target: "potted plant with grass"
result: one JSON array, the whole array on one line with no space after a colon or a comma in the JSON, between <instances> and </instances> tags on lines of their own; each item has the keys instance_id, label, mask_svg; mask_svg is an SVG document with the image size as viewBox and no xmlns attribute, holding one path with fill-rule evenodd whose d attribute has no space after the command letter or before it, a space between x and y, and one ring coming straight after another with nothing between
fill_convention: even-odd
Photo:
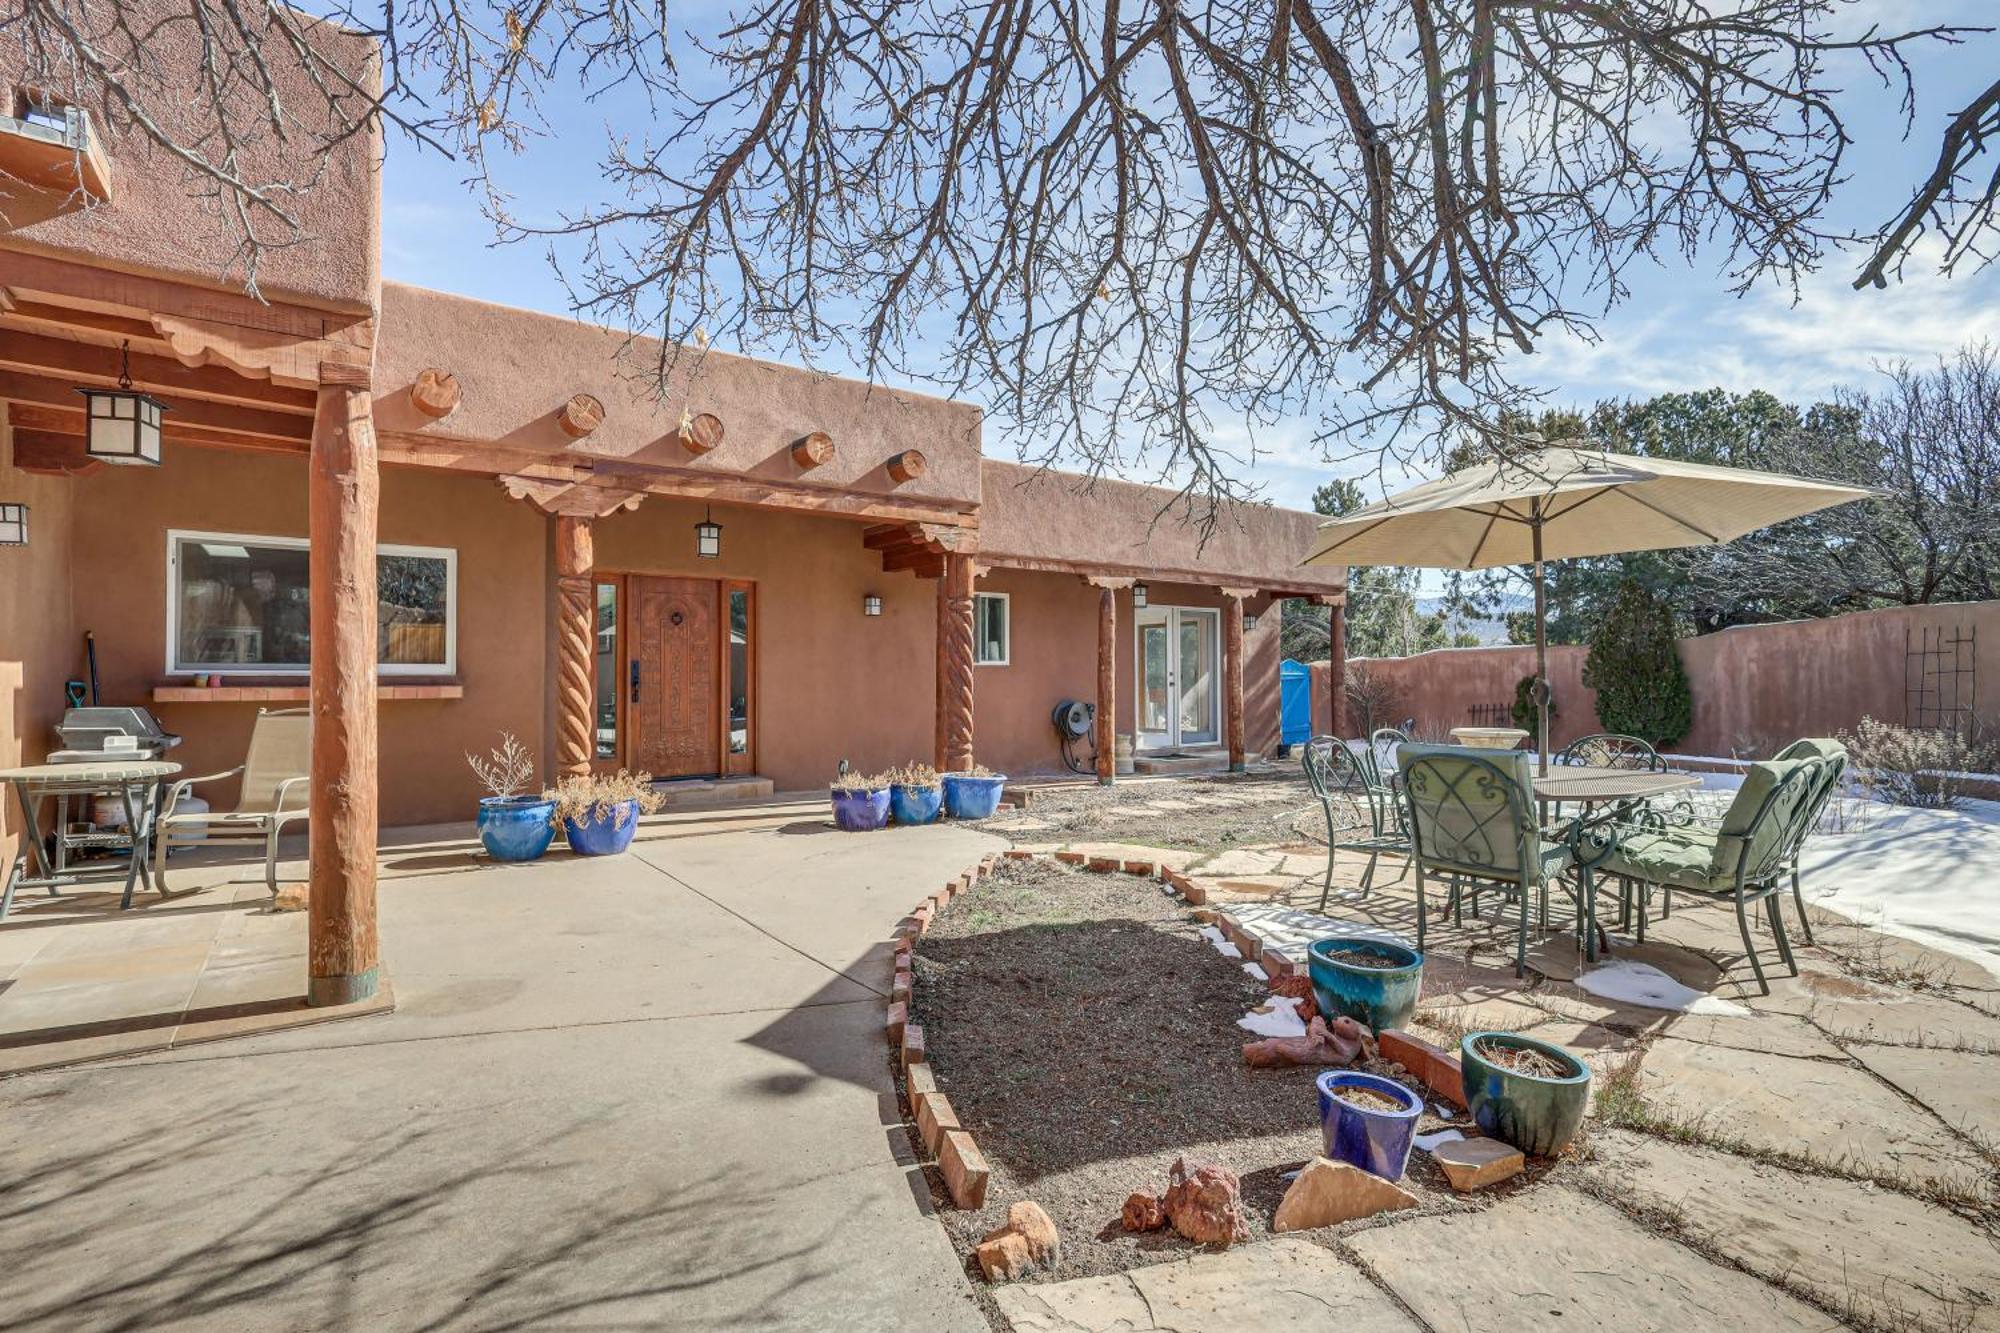
<instances>
[{"instance_id":1,"label":"potted plant with grass","mask_svg":"<svg viewBox=\"0 0 2000 1333\"><path fill-rule=\"evenodd\" d=\"M960 772L950 772L942 775L944 810L952 819L977 820L991 816L998 807L1007 778L975 763L971 769Z\"/></svg>"},{"instance_id":2,"label":"potted plant with grass","mask_svg":"<svg viewBox=\"0 0 2000 1333\"><path fill-rule=\"evenodd\" d=\"M851 832L870 831L884 827L888 821L891 797L890 787L885 775L868 775L846 769L843 763L843 769L830 784L830 796L835 822L841 830Z\"/></svg>"},{"instance_id":3,"label":"potted plant with grass","mask_svg":"<svg viewBox=\"0 0 2000 1333\"><path fill-rule=\"evenodd\" d=\"M1392 1182L1404 1175L1424 1103L1416 1094L1394 1080L1357 1070L1329 1070L1317 1076L1316 1085L1324 1146L1328 1159L1346 1162Z\"/></svg>"},{"instance_id":4,"label":"potted plant with grass","mask_svg":"<svg viewBox=\"0 0 2000 1333\"><path fill-rule=\"evenodd\" d=\"M1404 1027L1414 1013L1421 989L1423 954L1390 940L1364 937L1336 936L1313 941L1307 947L1309 976L1319 1011L1328 1016L1345 1015L1376 1032Z\"/></svg>"},{"instance_id":5,"label":"potted plant with grass","mask_svg":"<svg viewBox=\"0 0 2000 1333\"><path fill-rule=\"evenodd\" d=\"M1559 1045L1517 1033L1482 1031L1465 1034L1461 1041L1462 1086L1468 1110L1483 1133L1507 1142L1531 1156L1550 1157L1562 1151L1576 1135L1589 1103L1591 1071L1579 1058Z\"/></svg>"},{"instance_id":6,"label":"potted plant with grass","mask_svg":"<svg viewBox=\"0 0 2000 1333\"><path fill-rule=\"evenodd\" d=\"M544 794L530 794L527 790L537 777L533 755L510 733L502 732L500 745L483 758L467 752L466 761L489 794L480 799L477 823L480 839L488 854L499 861L532 861L545 853L553 838L553 802Z\"/></svg>"},{"instance_id":7,"label":"potted plant with grass","mask_svg":"<svg viewBox=\"0 0 2000 1333\"><path fill-rule=\"evenodd\" d=\"M917 760L887 772L891 818L899 825L918 825L927 824L937 819L942 807L942 785L939 773L929 765Z\"/></svg>"},{"instance_id":8,"label":"potted plant with grass","mask_svg":"<svg viewBox=\"0 0 2000 1333\"><path fill-rule=\"evenodd\" d=\"M636 831L638 815L659 810L662 799L652 790L650 773L633 774L623 770L614 775L589 774L567 776L544 794L553 804L552 822L559 820L572 852L593 856L619 854L628 848Z\"/></svg>"}]
</instances>

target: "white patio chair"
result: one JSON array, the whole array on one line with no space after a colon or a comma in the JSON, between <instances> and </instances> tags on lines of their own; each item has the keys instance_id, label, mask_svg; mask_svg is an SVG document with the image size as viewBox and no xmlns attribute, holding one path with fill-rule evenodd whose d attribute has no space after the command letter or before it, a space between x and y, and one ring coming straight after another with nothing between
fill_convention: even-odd
<instances>
[{"instance_id":1,"label":"white patio chair","mask_svg":"<svg viewBox=\"0 0 2000 1333\"><path fill-rule=\"evenodd\" d=\"M311 751L311 719L307 709L260 710L254 724L245 762L232 770L175 781L165 799L154 830L154 887L164 892L168 850L173 846L188 846L207 841L264 839L266 882L274 895L278 889L276 871L278 840L288 824L307 818ZM177 811L177 806L193 786L242 775L236 809L229 811Z\"/></svg>"}]
</instances>

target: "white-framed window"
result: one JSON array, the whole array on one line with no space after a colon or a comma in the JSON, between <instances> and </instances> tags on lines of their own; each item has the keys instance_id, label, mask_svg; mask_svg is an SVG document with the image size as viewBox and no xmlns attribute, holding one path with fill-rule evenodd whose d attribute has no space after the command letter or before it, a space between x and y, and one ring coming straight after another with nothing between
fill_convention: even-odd
<instances>
[{"instance_id":1,"label":"white-framed window","mask_svg":"<svg viewBox=\"0 0 2000 1333\"><path fill-rule=\"evenodd\" d=\"M171 674L298 675L310 670L309 542L300 538L172 530L167 533L166 664ZM378 547L378 671L383 676L452 675L456 672L457 553L454 549L383 544Z\"/></svg>"},{"instance_id":2,"label":"white-framed window","mask_svg":"<svg viewBox=\"0 0 2000 1333\"><path fill-rule=\"evenodd\" d=\"M1009 665L1011 653L1011 607L1009 594L979 593L974 598L975 660L976 665Z\"/></svg>"}]
</instances>

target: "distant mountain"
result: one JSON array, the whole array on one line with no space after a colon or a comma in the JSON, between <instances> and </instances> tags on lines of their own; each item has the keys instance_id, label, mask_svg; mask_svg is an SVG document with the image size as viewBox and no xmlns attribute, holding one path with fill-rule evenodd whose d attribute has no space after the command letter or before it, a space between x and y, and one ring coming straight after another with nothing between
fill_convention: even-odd
<instances>
[{"instance_id":1,"label":"distant mountain","mask_svg":"<svg viewBox=\"0 0 2000 1333\"><path fill-rule=\"evenodd\" d=\"M1467 632L1476 636L1482 645L1503 644L1510 642L1503 617L1510 612L1532 611L1533 597L1523 594L1503 595L1497 600L1489 616L1478 618L1457 618L1452 625L1453 632ZM1441 597L1418 598L1415 605L1420 614L1434 614L1444 608L1445 599Z\"/></svg>"}]
</instances>

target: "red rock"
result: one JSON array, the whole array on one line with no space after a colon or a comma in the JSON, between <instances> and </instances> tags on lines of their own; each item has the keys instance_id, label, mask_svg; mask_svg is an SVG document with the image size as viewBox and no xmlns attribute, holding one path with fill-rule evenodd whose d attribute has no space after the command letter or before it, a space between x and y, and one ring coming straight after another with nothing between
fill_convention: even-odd
<instances>
[{"instance_id":1,"label":"red rock","mask_svg":"<svg viewBox=\"0 0 2000 1333\"><path fill-rule=\"evenodd\" d=\"M1310 1021L1305 1035L1296 1037L1276 1037L1245 1043L1242 1049L1246 1065L1252 1068L1273 1068L1293 1066L1349 1065L1368 1057L1373 1045L1366 1028L1342 1015L1329 1024L1317 1015Z\"/></svg>"},{"instance_id":2,"label":"red rock","mask_svg":"<svg viewBox=\"0 0 2000 1333\"><path fill-rule=\"evenodd\" d=\"M1199 1244L1221 1247L1249 1239L1248 1223L1241 1204L1240 1185L1235 1174L1219 1164L1201 1164L1189 1171L1184 1158L1177 1158L1170 1171L1170 1184L1162 1202L1170 1222L1178 1234Z\"/></svg>"},{"instance_id":3,"label":"red rock","mask_svg":"<svg viewBox=\"0 0 2000 1333\"><path fill-rule=\"evenodd\" d=\"M990 1283L1017 1279L1032 1269L1032 1259L1025 1237L1003 1228L975 1246L975 1257L984 1276Z\"/></svg>"},{"instance_id":4,"label":"red rock","mask_svg":"<svg viewBox=\"0 0 2000 1333\"><path fill-rule=\"evenodd\" d=\"M1281 977L1273 976L1271 990L1276 995L1300 1000L1295 1008L1301 1019L1309 1024L1318 1014L1315 995L1309 976L1293 974Z\"/></svg>"},{"instance_id":5,"label":"red rock","mask_svg":"<svg viewBox=\"0 0 2000 1333\"><path fill-rule=\"evenodd\" d=\"M939 1167L955 1205L962 1209L973 1210L983 1206L989 1175L989 1167L971 1136L962 1130L950 1130L943 1133L938 1158Z\"/></svg>"},{"instance_id":6,"label":"red rock","mask_svg":"<svg viewBox=\"0 0 2000 1333\"><path fill-rule=\"evenodd\" d=\"M1380 1053L1382 1058L1399 1064L1438 1098L1462 1110L1465 1106L1462 1073L1458 1057L1427 1041L1401 1030L1385 1030L1380 1036Z\"/></svg>"},{"instance_id":7,"label":"red rock","mask_svg":"<svg viewBox=\"0 0 2000 1333\"><path fill-rule=\"evenodd\" d=\"M1006 1222L987 1234L981 1245L997 1241L1004 1237L1016 1237L1020 1239L1028 1259L1033 1265L1051 1267L1060 1262L1060 1238L1053 1221L1041 1206L1031 1201L1021 1201L1010 1205Z\"/></svg>"},{"instance_id":8,"label":"red rock","mask_svg":"<svg viewBox=\"0 0 2000 1333\"><path fill-rule=\"evenodd\" d=\"M1321 1227L1372 1216L1384 1211L1416 1207L1418 1200L1410 1191L1352 1164L1316 1157L1292 1183L1274 1216L1272 1231L1283 1232Z\"/></svg>"},{"instance_id":9,"label":"red rock","mask_svg":"<svg viewBox=\"0 0 2000 1333\"><path fill-rule=\"evenodd\" d=\"M302 883L281 885L270 901L270 909L274 912L291 912L307 910L309 903L309 885Z\"/></svg>"},{"instance_id":10,"label":"red rock","mask_svg":"<svg viewBox=\"0 0 2000 1333\"><path fill-rule=\"evenodd\" d=\"M1132 1193L1122 1208L1121 1221L1125 1231L1146 1232L1160 1229L1167 1225L1167 1217L1163 1200L1158 1196L1141 1193Z\"/></svg>"}]
</instances>

